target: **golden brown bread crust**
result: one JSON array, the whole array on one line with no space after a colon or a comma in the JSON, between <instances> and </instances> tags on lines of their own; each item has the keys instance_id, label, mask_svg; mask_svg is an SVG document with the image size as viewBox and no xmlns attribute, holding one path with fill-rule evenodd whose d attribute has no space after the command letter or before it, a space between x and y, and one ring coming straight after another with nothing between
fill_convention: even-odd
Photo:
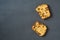
<instances>
[{"instance_id":1,"label":"golden brown bread crust","mask_svg":"<svg viewBox=\"0 0 60 40\"><path fill-rule=\"evenodd\" d=\"M47 29L46 25L43 24L38 22L37 20L33 26L32 25L32 30L36 32L39 36L44 36L47 30Z\"/></svg>"},{"instance_id":2,"label":"golden brown bread crust","mask_svg":"<svg viewBox=\"0 0 60 40\"><path fill-rule=\"evenodd\" d=\"M38 6L37 6L36 10L41 18L44 19L51 17L50 16L50 12L49 8L47 4L42 4Z\"/></svg>"}]
</instances>

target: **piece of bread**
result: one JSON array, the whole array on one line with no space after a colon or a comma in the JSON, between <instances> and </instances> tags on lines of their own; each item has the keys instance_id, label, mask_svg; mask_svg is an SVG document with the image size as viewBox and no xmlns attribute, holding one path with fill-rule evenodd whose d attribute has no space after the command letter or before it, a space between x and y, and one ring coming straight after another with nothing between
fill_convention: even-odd
<instances>
[{"instance_id":1,"label":"piece of bread","mask_svg":"<svg viewBox=\"0 0 60 40\"><path fill-rule=\"evenodd\" d=\"M44 19L51 17L50 16L50 11L47 4L42 4L38 6L37 6L36 10L41 18Z\"/></svg>"},{"instance_id":2,"label":"piece of bread","mask_svg":"<svg viewBox=\"0 0 60 40\"><path fill-rule=\"evenodd\" d=\"M36 32L39 36L44 36L47 30L47 29L46 25L43 24L38 22L37 20L33 26L32 25L32 30Z\"/></svg>"}]
</instances>

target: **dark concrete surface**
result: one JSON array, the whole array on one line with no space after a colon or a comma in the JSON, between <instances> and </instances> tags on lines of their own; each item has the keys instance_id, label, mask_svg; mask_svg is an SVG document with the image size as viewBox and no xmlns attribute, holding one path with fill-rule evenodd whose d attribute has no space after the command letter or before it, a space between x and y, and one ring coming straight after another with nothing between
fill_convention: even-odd
<instances>
[{"instance_id":1,"label":"dark concrete surface","mask_svg":"<svg viewBox=\"0 0 60 40\"><path fill-rule=\"evenodd\" d=\"M60 0L0 0L0 40L60 40ZM46 20L43 20L40 18L35 10L35 9L39 4L43 4L41 3L45 3L49 5L51 11L52 17ZM33 32L31 28L33 24L36 20L37 20L47 25L48 29L48 31L46 35L47 36L41 37L40 37Z\"/></svg>"}]
</instances>

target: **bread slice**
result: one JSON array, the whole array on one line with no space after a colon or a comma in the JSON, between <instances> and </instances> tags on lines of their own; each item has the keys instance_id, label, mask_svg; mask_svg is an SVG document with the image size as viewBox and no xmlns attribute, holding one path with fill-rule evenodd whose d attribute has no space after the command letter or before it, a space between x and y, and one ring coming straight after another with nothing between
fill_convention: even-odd
<instances>
[{"instance_id":1,"label":"bread slice","mask_svg":"<svg viewBox=\"0 0 60 40\"><path fill-rule=\"evenodd\" d=\"M38 22L37 20L33 26L32 25L32 30L35 32L40 36L44 36L47 30L47 29L46 25L43 24Z\"/></svg>"},{"instance_id":2,"label":"bread slice","mask_svg":"<svg viewBox=\"0 0 60 40\"><path fill-rule=\"evenodd\" d=\"M50 16L50 12L49 8L47 4L42 4L38 6L37 6L36 10L41 18L44 19L51 17Z\"/></svg>"}]
</instances>

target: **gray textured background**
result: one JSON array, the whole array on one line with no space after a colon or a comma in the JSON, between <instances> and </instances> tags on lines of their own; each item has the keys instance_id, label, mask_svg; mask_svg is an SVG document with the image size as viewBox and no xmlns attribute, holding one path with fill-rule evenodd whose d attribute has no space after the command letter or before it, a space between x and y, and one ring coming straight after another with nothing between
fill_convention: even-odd
<instances>
[{"instance_id":1,"label":"gray textured background","mask_svg":"<svg viewBox=\"0 0 60 40\"><path fill-rule=\"evenodd\" d=\"M0 0L0 40L60 40L60 0ZM35 10L35 9L37 6L38 5L43 3L46 3L50 5L50 9L51 11L52 17L44 21L40 18ZM33 32L31 28L32 24L37 20L45 24L46 24L49 29L46 36L42 37L40 37Z\"/></svg>"}]
</instances>

